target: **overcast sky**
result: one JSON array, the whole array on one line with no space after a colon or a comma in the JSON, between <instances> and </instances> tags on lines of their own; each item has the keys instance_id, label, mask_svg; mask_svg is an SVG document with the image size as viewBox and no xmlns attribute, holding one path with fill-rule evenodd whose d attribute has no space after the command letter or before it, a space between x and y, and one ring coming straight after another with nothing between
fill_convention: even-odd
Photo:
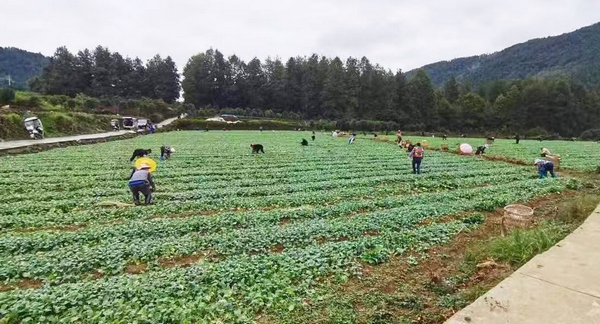
<instances>
[{"instance_id":1,"label":"overcast sky","mask_svg":"<svg viewBox=\"0 0 600 324\"><path fill-rule=\"evenodd\" d=\"M600 0L423 0L419 1L391 0L302 0L57 0L8 0L2 2L1 11L0 47L16 47L50 56L58 46L65 45L73 52L102 45L123 55L147 60L156 54L173 57L180 71L191 56L210 48L218 49L227 56L235 54L247 62L255 56L262 60L269 56L278 56L285 60L291 56L307 56L315 53L332 57L367 57L372 61L392 70L401 69L405 71L438 61L493 52L529 39L562 34L600 21Z\"/></svg>"}]
</instances>

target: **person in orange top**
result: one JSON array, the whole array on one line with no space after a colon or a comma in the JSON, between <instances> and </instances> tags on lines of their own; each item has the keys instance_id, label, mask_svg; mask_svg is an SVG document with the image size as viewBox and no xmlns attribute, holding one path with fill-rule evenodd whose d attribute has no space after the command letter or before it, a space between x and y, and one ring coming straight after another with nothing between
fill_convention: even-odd
<instances>
[{"instance_id":1,"label":"person in orange top","mask_svg":"<svg viewBox=\"0 0 600 324\"><path fill-rule=\"evenodd\" d=\"M418 174L420 174L420 167L424 153L424 149L422 148L420 143L417 143L415 147L413 148L411 152L412 158L412 163L413 173Z\"/></svg>"}]
</instances>

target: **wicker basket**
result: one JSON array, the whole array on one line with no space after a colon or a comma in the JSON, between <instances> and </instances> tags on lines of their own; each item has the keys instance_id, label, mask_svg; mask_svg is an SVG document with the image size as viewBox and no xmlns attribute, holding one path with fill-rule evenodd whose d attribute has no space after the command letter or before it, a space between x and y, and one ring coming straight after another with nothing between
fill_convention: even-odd
<instances>
[{"instance_id":1,"label":"wicker basket","mask_svg":"<svg viewBox=\"0 0 600 324\"><path fill-rule=\"evenodd\" d=\"M506 234L508 227L525 227L531 224L533 220L533 216L534 210L529 207L517 204L507 205L509 206L504 207L504 214L502 218L502 233L503 237Z\"/></svg>"},{"instance_id":2,"label":"wicker basket","mask_svg":"<svg viewBox=\"0 0 600 324\"><path fill-rule=\"evenodd\" d=\"M560 155L546 155L545 159L548 161L552 162L554 165L555 170L558 170L560 167L561 158Z\"/></svg>"},{"instance_id":3,"label":"wicker basket","mask_svg":"<svg viewBox=\"0 0 600 324\"><path fill-rule=\"evenodd\" d=\"M448 148L448 144L441 144L440 147L441 151L448 151L449 147Z\"/></svg>"},{"instance_id":4,"label":"wicker basket","mask_svg":"<svg viewBox=\"0 0 600 324\"><path fill-rule=\"evenodd\" d=\"M492 145L494 141L490 139L486 139L486 144L491 145Z\"/></svg>"}]
</instances>

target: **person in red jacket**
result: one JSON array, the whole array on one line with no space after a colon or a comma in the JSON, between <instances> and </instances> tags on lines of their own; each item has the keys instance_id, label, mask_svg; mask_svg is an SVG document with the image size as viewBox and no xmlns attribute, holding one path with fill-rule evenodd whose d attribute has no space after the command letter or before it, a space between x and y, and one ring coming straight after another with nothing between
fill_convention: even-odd
<instances>
[{"instance_id":1,"label":"person in red jacket","mask_svg":"<svg viewBox=\"0 0 600 324\"><path fill-rule=\"evenodd\" d=\"M417 143L416 145L411 152L412 158L412 163L413 173L418 174L420 174L420 167L424 153L424 149L422 148L420 143Z\"/></svg>"}]
</instances>

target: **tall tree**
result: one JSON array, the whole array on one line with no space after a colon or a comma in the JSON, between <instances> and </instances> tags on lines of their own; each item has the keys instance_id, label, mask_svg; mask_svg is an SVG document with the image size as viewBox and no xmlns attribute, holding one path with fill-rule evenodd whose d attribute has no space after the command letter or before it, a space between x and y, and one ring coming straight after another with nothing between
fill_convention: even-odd
<instances>
[{"instance_id":1,"label":"tall tree","mask_svg":"<svg viewBox=\"0 0 600 324\"><path fill-rule=\"evenodd\" d=\"M323 116L331 119L342 118L346 115L346 109L350 100L346 90L344 65L341 60L337 57L330 62L329 69L326 77L322 94L323 102Z\"/></svg>"},{"instance_id":2,"label":"tall tree","mask_svg":"<svg viewBox=\"0 0 600 324\"><path fill-rule=\"evenodd\" d=\"M147 63L146 72L149 80L152 85L153 97L151 98L160 99L168 103L174 103L179 97L180 90L179 75L175 64L169 55L164 61L159 55L157 55Z\"/></svg>"},{"instance_id":3,"label":"tall tree","mask_svg":"<svg viewBox=\"0 0 600 324\"><path fill-rule=\"evenodd\" d=\"M458 82L457 82L455 77L451 77L449 81L448 80L444 86L444 95L447 101L451 103L453 103L457 100L460 95L460 91Z\"/></svg>"},{"instance_id":4,"label":"tall tree","mask_svg":"<svg viewBox=\"0 0 600 324\"><path fill-rule=\"evenodd\" d=\"M425 127L430 128L437 124L439 116L435 104L435 93L431 81L424 70L419 70L415 76L408 82L408 100L409 114L412 120L412 125L425 125Z\"/></svg>"},{"instance_id":5,"label":"tall tree","mask_svg":"<svg viewBox=\"0 0 600 324\"><path fill-rule=\"evenodd\" d=\"M185 101L187 103L193 104L197 107L201 107L209 105L214 105L215 92L214 90L217 86L213 75L214 57L214 53L211 49L205 52L207 53L201 53L191 58L186 65L183 73L184 79L182 83Z\"/></svg>"},{"instance_id":6,"label":"tall tree","mask_svg":"<svg viewBox=\"0 0 600 324\"><path fill-rule=\"evenodd\" d=\"M59 47L56 51L54 55L50 60L50 64L46 67L40 80L40 84L43 92L49 94L63 94L71 96L75 96L79 91L77 72L77 58L65 47Z\"/></svg>"},{"instance_id":7,"label":"tall tree","mask_svg":"<svg viewBox=\"0 0 600 324\"><path fill-rule=\"evenodd\" d=\"M75 71L76 76L77 74L77 86L78 92L90 95L92 94L92 87L94 66L95 62L92 53L87 49L78 52L77 57Z\"/></svg>"}]
</instances>

